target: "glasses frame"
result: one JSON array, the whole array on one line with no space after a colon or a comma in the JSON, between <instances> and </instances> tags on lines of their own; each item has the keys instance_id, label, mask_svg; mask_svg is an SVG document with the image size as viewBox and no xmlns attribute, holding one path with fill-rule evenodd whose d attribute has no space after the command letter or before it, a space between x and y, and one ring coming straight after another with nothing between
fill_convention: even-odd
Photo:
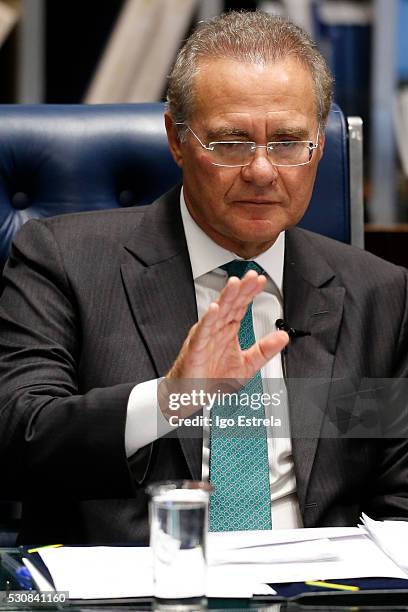
<instances>
[{"instance_id":1,"label":"glasses frame","mask_svg":"<svg viewBox=\"0 0 408 612\"><path fill-rule=\"evenodd\" d=\"M175 125L179 126L183 125L190 131L202 147L203 148L208 151L214 151L214 145L219 144L237 144L244 143L252 145L251 151L255 154L248 163L242 164L223 164L211 161L212 165L223 167L244 167L248 166L252 163L255 156L256 149L261 148L266 149L268 160L273 166L280 167L296 167L310 164L312 159L313 151L319 147L320 127L319 123L315 143L311 140L297 141L271 141L266 143L266 145L259 145L252 141L213 141L205 145L198 136L186 122L176 122ZM287 144L292 142L303 143L309 150L309 159L308 161L295 164L281 164L271 161L269 154L269 151L273 151L273 145L280 144Z\"/></svg>"}]
</instances>

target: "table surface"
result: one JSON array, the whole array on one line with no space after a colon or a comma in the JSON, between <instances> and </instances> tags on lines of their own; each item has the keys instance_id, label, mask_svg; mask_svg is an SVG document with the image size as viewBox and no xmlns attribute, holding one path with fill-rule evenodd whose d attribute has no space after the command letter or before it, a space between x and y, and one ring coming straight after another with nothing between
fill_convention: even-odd
<instances>
[{"instance_id":1,"label":"table surface","mask_svg":"<svg viewBox=\"0 0 408 612\"><path fill-rule=\"evenodd\" d=\"M281 585L273 585L279 593L277 597L266 596L249 599L208 599L202 607L179 601L176 605L169 606L150 598L114 600L73 600L63 603L52 604L36 601L36 591L22 591L20 586L0 563L0 611L7 610L63 610L67 608L71 611L81 610L85 612L95 610L102 611L123 608L127 610L173 610L228 610L268 610L272 612L297 612L303 610L356 610L356 604L359 611L369 610L408 611L408 581L401 580L379 579L341 580L342 583L358 584L361 590L357 592L312 589L301 583L293 583ZM20 552L19 549L7 549L1 548L0 552Z\"/></svg>"}]
</instances>

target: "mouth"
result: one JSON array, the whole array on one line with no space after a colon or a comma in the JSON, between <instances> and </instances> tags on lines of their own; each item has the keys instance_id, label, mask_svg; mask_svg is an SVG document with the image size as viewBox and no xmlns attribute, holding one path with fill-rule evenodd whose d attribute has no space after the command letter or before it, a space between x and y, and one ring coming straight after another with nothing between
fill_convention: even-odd
<instances>
[{"instance_id":1,"label":"mouth","mask_svg":"<svg viewBox=\"0 0 408 612\"><path fill-rule=\"evenodd\" d=\"M244 205L273 206L279 204L279 202L265 199L253 198L248 198L248 199L236 201L236 204L240 205Z\"/></svg>"}]
</instances>

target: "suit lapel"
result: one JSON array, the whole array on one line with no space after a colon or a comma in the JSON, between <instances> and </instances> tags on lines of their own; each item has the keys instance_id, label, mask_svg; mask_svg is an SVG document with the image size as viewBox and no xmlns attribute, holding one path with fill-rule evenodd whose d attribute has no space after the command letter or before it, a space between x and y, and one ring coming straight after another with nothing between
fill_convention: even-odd
<instances>
[{"instance_id":1,"label":"suit lapel","mask_svg":"<svg viewBox=\"0 0 408 612\"><path fill-rule=\"evenodd\" d=\"M324 415L326 408L333 369L338 335L342 316L345 288L338 285L335 274L327 262L315 248L309 234L297 229L286 232L285 266L284 271L284 298L285 318L292 327L311 332L311 336L294 339L287 348L285 357L289 398L292 446L296 473L299 502L303 508Z\"/></svg>"},{"instance_id":2,"label":"suit lapel","mask_svg":"<svg viewBox=\"0 0 408 612\"><path fill-rule=\"evenodd\" d=\"M295 328L310 331L312 336L293 340L285 355L288 385L293 452L300 505L304 506L319 434L329 393L329 385L321 382L331 378L343 305L345 289L336 283L335 274L326 261L315 248L309 234L294 228L286 233L284 280L285 319ZM163 376L173 363L191 326L197 321L197 309L192 275L179 207L179 192L174 190L155 203L147 207L130 239L124 246L126 253L121 269L123 282L135 323L143 339L158 376ZM178 431L179 439L193 478L201 478L202 438L192 439L182 426ZM316 379L313 397L319 401L305 404L304 388L298 379ZM157 236L164 236L162 241L157 241Z\"/></svg>"},{"instance_id":3,"label":"suit lapel","mask_svg":"<svg viewBox=\"0 0 408 612\"><path fill-rule=\"evenodd\" d=\"M138 224L133 230L130 238L124 246L125 252L124 262L121 267L121 273L130 308L136 325L144 342L155 369L157 377L164 376L173 363L191 327L197 320L197 310L194 285L179 207L179 189L172 191L153 204L147 207ZM177 432L193 478L201 478L201 439L191 439L182 427Z\"/></svg>"}]
</instances>

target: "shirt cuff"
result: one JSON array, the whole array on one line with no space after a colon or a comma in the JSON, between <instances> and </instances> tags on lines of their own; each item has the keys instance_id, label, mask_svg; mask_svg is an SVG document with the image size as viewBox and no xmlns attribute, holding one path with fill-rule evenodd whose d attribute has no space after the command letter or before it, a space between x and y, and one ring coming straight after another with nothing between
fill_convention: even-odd
<instances>
[{"instance_id":1,"label":"shirt cuff","mask_svg":"<svg viewBox=\"0 0 408 612\"><path fill-rule=\"evenodd\" d=\"M163 415L158 404L157 393L158 386L162 379L160 378L144 382L137 385L133 388L130 394L127 406L127 412L125 430L125 445L126 455L128 458L141 448L149 444L163 436L178 428L178 426L171 425Z\"/></svg>"}]
</instances>

